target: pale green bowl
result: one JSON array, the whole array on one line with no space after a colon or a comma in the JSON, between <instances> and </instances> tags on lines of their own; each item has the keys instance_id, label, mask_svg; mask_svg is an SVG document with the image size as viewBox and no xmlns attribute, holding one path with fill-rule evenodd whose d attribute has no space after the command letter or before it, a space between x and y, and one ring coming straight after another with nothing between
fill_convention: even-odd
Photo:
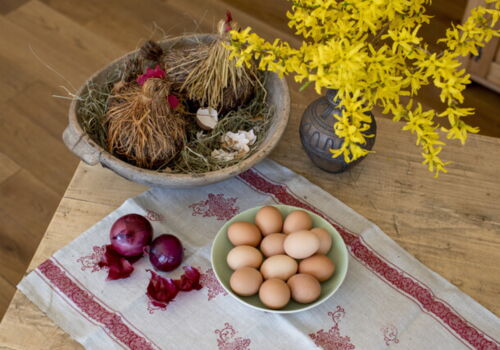
<instances>
[{"instance_id":1,"label":"pale green bowl","mask_svg":"<svg viewBox=\"0 0 500 350\"><path fill-rule=\"evenodd\" d=\"M306 304L300 304L292 300L284 308L277 310L267 308L259 299L258 294L248 297L239 296L232 292L229 283L230 277L233 271L227 264L226 259L228 253L234 247L227 237L227 229L233 222L240 221L254 222L255 215L261 207L256 207L245 211L235 216L227 222L218 232L213 242L211 252L211 261L216 277L226 291L238 301L254 309L275 313L293 313L310 309L322 303L335 293L342 283L347 273L348 261L348 255L346 247L343 240L337 230L324 219L316 214L298 207L283 205L273 205L281 212L284 217L294 210L303 210L309 213L313 221L313 227L320 227L325 229L332 235L333 241L332 247L327 256L334 261L336 268L334 275L328 280L321 284L321 294L318 300L312 303Z\"/></svg>"}]
</instances>

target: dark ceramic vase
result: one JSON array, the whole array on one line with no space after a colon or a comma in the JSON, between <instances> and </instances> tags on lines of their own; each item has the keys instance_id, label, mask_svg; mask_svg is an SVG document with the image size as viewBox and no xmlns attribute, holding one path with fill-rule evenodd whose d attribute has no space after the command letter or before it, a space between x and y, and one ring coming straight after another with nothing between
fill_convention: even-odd
<instances>
[{"instance_id":1,"label":"dark ceramic vase","mask_svg":"<svg viewBox=\"0 0 500 350\"><path fill-rule=\"evenodd\" d=\"M360 162L364 157L350 163L346 162L343 156L333 158L330 149L335 149L340 148L344 140L336 135L334 131L334 125L337 121L332 115L334 114L341 115L341 111L333 100L336 94L336 90L328 90L326 95L312 102L303 113L299 130L301 141L305 150L312 162L320 168L328 172L335 173L339 173L351 168ZM376 122L374 116L370 113L372 120L370 128L363 133L366 135L371 134L376 135ZM361 146L368 150L372 149L375 143L375 137L367 138L366 144Z\"/></svg>"}]
</instances>

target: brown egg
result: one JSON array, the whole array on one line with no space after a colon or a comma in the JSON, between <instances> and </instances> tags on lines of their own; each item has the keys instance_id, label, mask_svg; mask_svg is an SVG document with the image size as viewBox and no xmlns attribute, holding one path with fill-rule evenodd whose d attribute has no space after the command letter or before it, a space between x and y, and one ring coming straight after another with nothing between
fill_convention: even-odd
<instances>
[{"instance_id":1,"label":"brown egg","mask_svg":"<svg viewBox=\"0 0 500 350\"><path fill-rule=\"evenodd\" d=\"M317 254L301 261L299 265L299 273L309 274L313 276L321 282L328 280L335 272L335 264L331 259L324 255Z\"/></svg>"},{"instance_id":2,"label":"brown egg","mask_svg":"<svg viewBox=\"0 0 500 350\"><path fill-rule=\"evenodd\" d=\"M285 234L277 233L272 233L271 235L265 236L260 245L260 249L264 256L269 257L275 255L284 254L285 252L283 246L284 241L287 236Z\"/></svg>"},{"instance_id":3,"label":"brown egg","mask_svg":"<svg viewBox=\"0 0 500 350\"><path fill-rule=\"evenodd\" d=\"M269 308L274 309L280 309L287 305L290 299L291 293L289 288L287 284L283 281L279 279L270 279L263 282L259 290L259 297L263 304Z\"/></svg>"},{"instance_id":4,"label":"brown egg","mask_svg":"<svg viewBox=\"0 0 500 350\"><path fill-rule=\"evenodd\" d=\"M277 278L279 279L286 280L297 272L298 264L295 260L290 257L286 255L275 255L268 258L263 262L261 266L260 271L265 279Z\"/></svg>"},{"instance_id":5,"label":"brown egg","mask_svg":"<svg viewBox=\"0 0 500 350\"><path fill-rule=\"evenodd\" d=\"M263 236L269 235L269 234L281 232L283 224L283 218L280 211L276 208L272 206L263 206L257 213L255 219L255 223L262 233Z\"/></svg>"},{"instance_id":6,"label":"brown egg","mask_svg":"<svg viewBox=\"0 0 500 350\"><path fill-rule=\"evenodd\" d=\"M322 228L317 227L310 230L312 232L317 235L320 241L320 246L318 252L320 254L327 254L330 249L332 245L332 237L330 233L326 230Z\"/></svg>"},{"instance_id":7,"label":"brown egg","mask_svg":"<svg viewBox=\"0 0 500 350\"><path fill-rule=\"evenodd\" d=\"M257 226L249 222L235 222L230 225L227 232L228 238L234 246L247 245L255 247L260 243L262 237L260 231Z\"/></svg>"},{"instance_id":8,"label":"brown egg","mask_svg":"<svg viewBox=\"0 0 500 350\"><path fill-rule=\"evenodd\" d=\"M233 248L228 254L226 259L228 264L231 269L235 270L246 266L255 268L259 268L262 263L263 259L261 252L257 249L251 246L242 245Z\"/></svg>"},{"instance_id":9,"label":"brown egg","mask_svg":"<svg viewBox=\"0 0 500 350\"><path fill-rule=\"evenodd\" d=\"M287 234L298 231L304 230L308 230L312 228L312 220L309 214L304 211L298 210L290 213L285 219L283 226L283 233Z\"/></svg>"},{"instance_id":10,"label":"brown egg","mask_svg":"<svg viewBox=\"0 0 500 350\"><path fill-rule=\"evenodd\" d=\"M299 303L310 303L318 299L321 293L321 286L317 279L311 275L305 274L297 274L291 277L290 277L287 283L291 291L291 295L292 299Z\"/></svg>"},{"instance_id":11,"label":"brown egg","mask_svg":"<svg viewBox=\"0 0 500 350\"><path fill-rule=\"evenodd\" d=\"M230 286L233 292L241 296L249 296L253 295L257 293L261 285L263 280L262 276L259 271L254 268L248 267L243 267L235 271L234 271L230 278Z\"/></svg>"},{"instance_id":12,"label":"brown egg","mask_svg":"<svg viewBox=\"0 0 500 350\"><path fill-rule=\"evenodd\" d=\"M312 255L317 252L320 246L320 241L316 234L312 233L313 232L302 230L304 231L299 231L288 234L284 242L284 249L287 255L293 258L298 259L304 259Z\"/></svg>"}]
</instances>

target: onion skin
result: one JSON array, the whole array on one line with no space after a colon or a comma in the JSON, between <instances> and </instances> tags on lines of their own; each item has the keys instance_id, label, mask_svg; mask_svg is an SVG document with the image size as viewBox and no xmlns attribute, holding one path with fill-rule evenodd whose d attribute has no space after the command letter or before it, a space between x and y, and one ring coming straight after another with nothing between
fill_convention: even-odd
<instances>
[{"instance_id":1,"label":"onion skin","mask_svg":"<svg viewBox=\"0 0 500 350\"><path fill-rule=\"evenodd\" d=\"M152 241L149 251L149 256L151 264L158 270L167 272L175 269L181 264L183 257L183 249L182 244L176 236L169 234L162 234Z\"/></svg>"},{"instance_id":2,"label":"onion skin","mask_svg":"<svg viewBox=\"0 0 500 350\"><path fill-rule=\"evenodd\" d=\"M105 252L98 264L98 266L102 268L104 267L108 268L107 281L126 278L130 276L134 270L134 268L132 265L133 261L128 260L117 253L116 253L111 245L107 245Z\"/></svg>"},{"instance_id":3,"label":"onion skin","mask_svg":"<svg viewBox=\"0 0 500 350\"><path fill-rule=\"evenodd\" d=\"M191 266L184 266L183 268L185 272L179 279L173 281L179 290L179 291L183 291L200 290L203 286L199 282L201 275L199 271L195 268Z\"/></svg>"},{"instance_id":4,"label":"onion skin","mask_svg":"<svg viewBox=\"0 0 500 350\"><path fill-rule=\"evenodd\" d=\"M134 257L142 255L145 247L149 245L151 242L153 234L153 229L149 221L141 215L137 214L128 214L117 219L110 229L110 236L111 244L115 252L125 257Z\"/></svg>"},{"instance_id":5,"label":"onion skin","mask_svg":"<svg viewBox=\"0 0 500 350\"><path fill-rule=\"evenodd\" d=\"M151 300L154 305L160 307L166 307L166 305L176 297L179 291L173 280L169 278L165 278L159 275L153 271L148 269L147 271L151 273L151 277L150 281L148 285L146 294Z\"/></svg>"},{"instance_id":6,"label":"onion skin","mask_svg":"<svg viewBox=\"0 0 500 350\"><path fill-rule=\"evenodd\" d=\"M161 307L165 307L177 296L179 292L187 292L193 290L198 290L202 288L202 285L198 282L201 276L198 270L191 266L184 266L183 268L185 272L179 279L173 280L170 278L165 278L151 270L145 270L151 273L151 278L147 288L146 294L150 299L153 305Z\"/></svg>"}]
</instances>

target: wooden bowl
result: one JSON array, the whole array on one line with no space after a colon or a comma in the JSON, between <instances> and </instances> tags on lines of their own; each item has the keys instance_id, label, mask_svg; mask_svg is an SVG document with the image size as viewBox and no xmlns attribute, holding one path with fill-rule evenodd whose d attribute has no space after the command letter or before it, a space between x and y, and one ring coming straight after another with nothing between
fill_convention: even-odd
<instances>
[{"instance_id":1,"label":"wooden bowl","mask_svg":"<svg viewBox=\"0 0 500 350\"><path fill-rule=\"evenodd\" d=\"M92 165L100 164L129 180L150 186L159 186L173 188L184 188L205 185L218 182L237 175L253 166L265 158L277 144L283 133L288 121L290 110L290 97L286 81L273 73L265 73L269 75L266 84L268 103L274 107L274 115L264 140L259 145L252 155L238 163L220 170L209 172L192 174L188 173L172 174L137 167L114 156L91 139L83 130L78 121L77 112L79 105L79 98L73 99L69 111L69 124L63 134L63 141L69 149L86 163ZM203 34L199 35L182 36L165 40L159 44L165 49L180 48L190 46L199 41L207 42L213 41L214 36L210 34ZM116 66L133 55L137 55L138 49L116 60L92 76L78 91L76 95L80 96L86 92L89 82L100 83L105 82L109 73L114 70Z\"/></svg>"}]
</instances>

